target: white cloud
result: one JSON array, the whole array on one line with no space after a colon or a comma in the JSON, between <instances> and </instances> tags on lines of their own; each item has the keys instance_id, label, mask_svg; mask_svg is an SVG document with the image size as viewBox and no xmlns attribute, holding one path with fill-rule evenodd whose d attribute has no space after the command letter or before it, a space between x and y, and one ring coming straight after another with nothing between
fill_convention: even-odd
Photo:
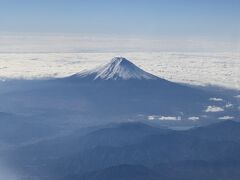
<instances>
[{"instance_id":1,"label":"white cloud","mask_svg":"<svg viewBox=\"0 0 240 180\"><path fill-rule=\"evenodd\" d=\"M223 101L223 99L221 98L211 98L208 100L213 101Z\"/></svg>"},{"instance_id":2,"label":"white cloud","mask_svg":"<svg viewBox=\"0 0 240 180\"><path fill-rule=\"evenodd\" d=\"M162 116L158 117L158 120L167 121L172 121L181 120L181 117L180 116L176 117L172 116Z\"/></svg>"},{"instance_id":3,"label":"white cloud","mask_svg":"<svg viewBox=\"0 0 240 180\"><path fill-rule=\"evenodd\" d=\"M181 120L181 117L180 116L174 117L176 116L168 116L154 115L150 115L149 117L148 115L148 120L153 120L168 121L174 121Z\"/></svg>"},{"instance_id":4,"label":"white cloud","mask_svg":"<svg viewBox=\"0 0 240 180\"><path fill-rule=\"evenodd\" d=\"M0 78L27 78L58 77L67 76L78 72L85 69L90 69L107 62L115 56L123 56L129 59L145 70L161 77L172 81L200 85L216 85L236 89L240 89L240 81L238 71L240 64L240 57L238 54L220 53L192 53L154 52L150 53L146 52L111 52L107 53L0 53ZM202 66L201 70L198 69Z\"/></svg>"},{"instance_id":5,"label":"white cloud","mask_svg":"<svg viewBox=\"0 0 240 180\"><path fill-rule=\"evenodd\" d=\"M193 116L191 117L189 117L188 120L190 120L194 121L199 120L199 117Z\"/></svg>"},{"instance_id":6,"label":"white cloud","mask_svg":"<svg viewBox=\"0 0 240 180\"><path fill-rule=\"evenodd\" d=\"M233 106L233 104L229 103L228 103L224 106L227 108L232 108Z\"/></svg>"},{"instance_id":7,"label":"white cloud","mask_svg":"<svg viewBox=\"0 0 240 180\"><path fill-rule=\"evenodd\" d=\"M220 117L217 119L224 120L230 120L235 118L231 116L222 116L224 117Z\"/></svg>"},{"instance_id":8,"label":"white cloud","mask_svg":"<svg viewBox=\"0 0 240 180\"><path fill-rule=\"evenodd\" d=\"M221 112L225 110L221 107L213 106L208 106L206 110L204 111L207 112Z\"/></svg>"},{"instance_id":9,"label":"white cloud","mask_svg":"<svg viewBox=\"0 0 240 180\"><path fill-rule=\"evenodd\" d=\"M155 120L155 116L148 116L148 120Z\"/></svg>"}]
</instances>

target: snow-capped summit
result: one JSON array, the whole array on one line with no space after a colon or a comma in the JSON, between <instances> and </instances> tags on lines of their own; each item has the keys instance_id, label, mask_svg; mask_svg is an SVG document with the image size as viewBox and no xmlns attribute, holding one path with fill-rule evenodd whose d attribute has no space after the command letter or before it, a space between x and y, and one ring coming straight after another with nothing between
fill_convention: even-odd
<instances>
[{"instance_id":1,"label":"snow-capped summit","mask_svg":"<svg viewBox=\"0 0 240 180\"><path fill-rule=\"evenodd\" d=\"M141 80L142 79L146 79L150 80L158 79L158 77L146 72L140 68L135 65L131 62L125 58L121 57L115 57L107 64L103 66L96 68L92 70L81 72L72 76L77 77L88 77L94 80L100 79L105 80L122 80L137 79Z\"/></svg>"}]
</instances>

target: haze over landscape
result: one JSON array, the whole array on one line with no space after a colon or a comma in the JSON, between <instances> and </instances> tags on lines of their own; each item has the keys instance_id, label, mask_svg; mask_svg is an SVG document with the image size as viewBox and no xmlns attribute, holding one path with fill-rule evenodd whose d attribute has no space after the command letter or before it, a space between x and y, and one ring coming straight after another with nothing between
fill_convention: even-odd
<instances>
[{"instance_id":1,"label":"haze over landscape","mask_svg":"<svg viewBox=\"0 0 240 180\"><path fill-rule=\"evenodd\" d=\"M0 165L0 179L13 180L158 180L216 180L238 180L240 176L240 79L240 24L238 23L240 15L240 4L238 0L199 1L189 0L184 1L178 0L133 0L129 1L105 0L100 1L94 0L43 0L39 1L25 0L2 0L0 4Z\"/></svg>"}]
</instances>

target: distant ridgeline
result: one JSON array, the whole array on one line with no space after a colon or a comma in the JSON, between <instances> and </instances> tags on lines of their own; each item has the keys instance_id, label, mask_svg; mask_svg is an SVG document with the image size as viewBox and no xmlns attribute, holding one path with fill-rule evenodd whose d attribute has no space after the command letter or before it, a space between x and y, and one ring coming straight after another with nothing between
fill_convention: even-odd
<instances>
[{"instance_id":1,"label":"distant ridgeline","mask_svg":"<svg viewBox=\"0 0 240 180\"><path fill-rule=\"evenodd\" d=\"M224 179L238 180L240 174L239 170L240 166L240 124L229 120L203 127L182 131L171 130L141 123L125 123L115 124L89 129L80 129L68 135L26 145L23 147L17 147L13 150L5 152L4 156L7 157L9 163L15 168L22 171L24 177L32 180L31 177L48 179L65 180L111 180L115 179L120 180L156 180L165 179L174 180L179 179L190 180L194 179L201 180Z\"/></svg>"}]
</instances>

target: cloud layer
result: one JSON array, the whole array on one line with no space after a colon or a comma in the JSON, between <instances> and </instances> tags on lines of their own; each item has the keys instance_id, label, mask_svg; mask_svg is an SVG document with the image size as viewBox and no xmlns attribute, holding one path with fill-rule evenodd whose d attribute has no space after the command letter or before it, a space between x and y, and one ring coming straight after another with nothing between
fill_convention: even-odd
<instances>
[{"instance_id":1,"label":"cloud layer","mask_svg":"<svg viewBox=\"0 0 240 180\"><path fill-rule=\"evenodd\" d=\"M15 34L11 33L0 33L0 53L43 53L41 52L49 53L49 52L53 53L66 52L70 53L85 52L130 52L134 51L143 52L175 51L186 52L239 52L239 44L235 42L220 41L215 39L210 40L204 37L191 38L173 37L162 36L162 37L154 37L127 36L105 35L95 35L73 34L43 34L19 33Z\"/></svg>"},{"instance_id":2,"label":"cloud layer","mask_svg":"<svg viewBox=\"0 0 240 180\"><path fill-rule=\"evenodd\" d=\"M0 79L11 78L26 78L59 77L67 76L83 70L90 69L102 64L106 63L112 58L116 56L123 56L129 59L145 70L158 76L173 81L201 85L216 85L236 89L240 89L239 69L240 67L240 54L224 53L183 53L161 52L157 53L149 52L114 52L110 53L0 53Z\"/></svg>"}]
</instances>

